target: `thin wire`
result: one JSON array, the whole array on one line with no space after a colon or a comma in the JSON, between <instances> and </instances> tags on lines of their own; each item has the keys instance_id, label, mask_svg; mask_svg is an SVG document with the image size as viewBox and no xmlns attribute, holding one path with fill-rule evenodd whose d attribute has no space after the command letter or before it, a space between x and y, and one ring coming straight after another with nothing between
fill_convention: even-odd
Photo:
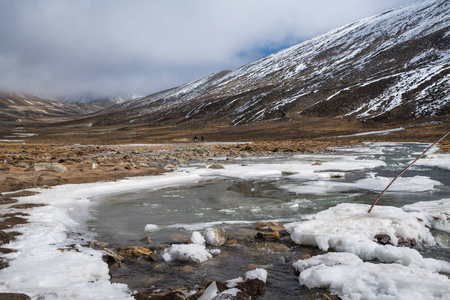
<instances>
[{"instance_id":1,"label":"thin wire","mask_svg":"<svg viewBox=\"0 0 450 300\"><path fill-rule=\"evenodd\" d=\"M385 189L381 192L373 203L368 211L368 213L370 213L377 202L388 188L392 185L395 180L399 177L412 165L418 160L430 149L435 145L440 142L450 134L450 131L446 134L436 142L431 145L421 154L412 162L399 173L389 184Z\"/></svg>"}]
</instances>

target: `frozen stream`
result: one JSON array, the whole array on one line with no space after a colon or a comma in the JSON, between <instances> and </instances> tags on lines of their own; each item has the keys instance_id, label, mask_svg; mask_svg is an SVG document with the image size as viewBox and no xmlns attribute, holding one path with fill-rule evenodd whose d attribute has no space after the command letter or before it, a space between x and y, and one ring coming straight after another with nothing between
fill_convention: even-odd
<instances>
[{"instance_id":1,"label":"frozen stream","mask_svg":"<svg viewBox=\"0 0 450 300\"><path fill-rule=\"evenodd\" d=\"M159 176L139 177L111 182L56 186L49 189L38 189L39 194L19 199L22 203L46 203L50 205L27 209L29 223L16 226L12 230L21 232L16 241L4 246L18 250L3 255L10 267L0 270L0 292L24 293L36 299L132 299L132 290L142 291L153 286L157 288L203 286L207 280L225 281L236 278L256 269L265 269L267 273L266 294L258 299L296 299L314 294L317 288L327 289L345 299L449 299L450 287L450 155L430 152L395 182L368 216L369 206L395 175L426 148L427 144L405 143L376 143L358 147L337 149L331 153L308 155L288 155L230 160L218 159L207 164L192 164L177 171ZM104 252L90 249L87 242L93 240L108 242L114 246L133 245L149 247L155 250L156 245L167 244L170 248L160 250L166 260L155 262L145 259L126 261L124 267L110 273L102 258ZM261 241L255 240L255 224L264 221L284 222L286 230L275 244L277 250L262 250ZM235 246L206 246L186 243L195 233L198 237L209 227L224 227L230 238L239 241ZM189 257L207 259L200 263L178 261L182 243ZM379 245L374 237L380 233L388 237L391 244ZM415 248L395 247L403 240L416 242ZM213 163L221 163L225 169L209 169ZM312 259L298 260L306 254L312 254ZM151 237L151 244L145 244L141 239ZM220 249L211 257L211 249Z\"/></svg>"},{"instance_id":2,"label":"frozen stream","mask_svg":"<svg viewBox=\"0 0 450 300\"><path fill-rule=\"evenodd\" d=\"M141 245L143 237L150 236L153 245L180 243L173 238L189 240L193 231L202 231L209 227L226 227L226 232L238 239L246 238L244 229L254 228L256 222L270 221L293 222L342 203L371 204L381 190L412 160L425 149L427 144L371 144L364 147L336 149L335 153L312 155L295 155L244 159L231 162L220 162L226 168L222 170L199 169L197 165L187 167L182 170L186 176L197 176L195 180L181 184L171 183L169 187L149 188L93 198L95 219L89 223L90 229L98 234L97 239L115 244ZM248 245L241 247L219 247L224 254L201 264L189 264L194 267L187 272L179 268L187 263L172 262L163 267L155 263L136 263L114 273L113 281L127 283L130 287L140 290L151 286L172 287L201 285L207 280L225 281L242 275L256 266L268 270L270 284L264 299L297 299L298 295L306 292L307 288L301 287L291 265L297 259L306 253L314 250L298 246L287 252L269 253ZM411 169L391 187L378 204L399 207L421 201L439 200L450 196L450 170L437 166L432 154ZM418 249L426 256L450 261L449 248L440 246ZM449 161L437 160L445 166ZM151 231L144 231L147 224Z\"/></svg>"}]
</instances>

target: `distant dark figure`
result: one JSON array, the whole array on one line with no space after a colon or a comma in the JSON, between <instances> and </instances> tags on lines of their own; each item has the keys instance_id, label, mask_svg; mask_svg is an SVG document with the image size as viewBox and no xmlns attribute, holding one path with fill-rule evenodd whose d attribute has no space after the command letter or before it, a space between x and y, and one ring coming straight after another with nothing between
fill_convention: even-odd
<instances>
[{"instance_id":1,"label":"distant dark figure","mask_svg":"<svg viewBox=\"0 0 450 300\"><path fill-rule=\"evenodd\" d=\"M201 136L201 142L204 142L204 138L205 137Z\"/></svg>"},{"instance_id":2,"label":"distant dark figure","mask_svg":"<svg viewBox=\"0 0 450 300\"><path fill-rule=\"evenodd\" d=\"M197 137L195 135L194 137L194 141L196 144L197 140Z\"/></svg>"}]
</instances>

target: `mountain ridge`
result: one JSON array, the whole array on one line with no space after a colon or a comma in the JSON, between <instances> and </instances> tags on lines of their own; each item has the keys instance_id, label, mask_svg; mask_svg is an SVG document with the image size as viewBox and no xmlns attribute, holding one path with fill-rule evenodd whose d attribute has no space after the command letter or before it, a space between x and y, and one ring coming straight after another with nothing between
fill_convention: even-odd
<instances>
[{"instance_id":1,"label":"mountain ridge","mask_svg":"<svg viewBox=\"0 0 450 300\"><path fill-rule=\"evenodd\" d=\"M51 123L68 118L79 118L98 111L104 108L100 105L79 103L65 103L22 93L0 91L0 125L10 125L28 123Z\"/></svg>"}]
</instances>

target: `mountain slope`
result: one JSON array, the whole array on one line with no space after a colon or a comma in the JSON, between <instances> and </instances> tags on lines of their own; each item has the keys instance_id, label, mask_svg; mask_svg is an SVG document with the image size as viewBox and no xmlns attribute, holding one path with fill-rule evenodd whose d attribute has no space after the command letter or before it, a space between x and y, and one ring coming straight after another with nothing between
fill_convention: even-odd
<instances>
[{"instance_id":1,"label":"mountain slope","mask_svg":"<svg viewBox=\"0 0 450 300\"><path fill-rule=\"evenodd\" d=\"M262 58L234 71L210 75L180 87L114 106L104 111L96 124L112 124L126 121L171 124L183 122L197 122L226 121L236 125L274 119L294 119L304 116L337 117L354 117L364 120L408 120L450 114L450 0L427 0L383 13L334 30L305 42Z\"/></svg>"},{"instance_id":2,"label":"mountain slope","mask_svg":"<svg viewBox=\"0 0 450 300\"><path fill-rule=\"evenodd\" d=\"M53 101L33 96L16 93L0 92L0 124L17 123L44 122L51 122L58 121L59 118L66 118L70 116L79 116L95 112L102 108L94 105L78 104L70 104Z\"/></svg>"}]
</instances>

